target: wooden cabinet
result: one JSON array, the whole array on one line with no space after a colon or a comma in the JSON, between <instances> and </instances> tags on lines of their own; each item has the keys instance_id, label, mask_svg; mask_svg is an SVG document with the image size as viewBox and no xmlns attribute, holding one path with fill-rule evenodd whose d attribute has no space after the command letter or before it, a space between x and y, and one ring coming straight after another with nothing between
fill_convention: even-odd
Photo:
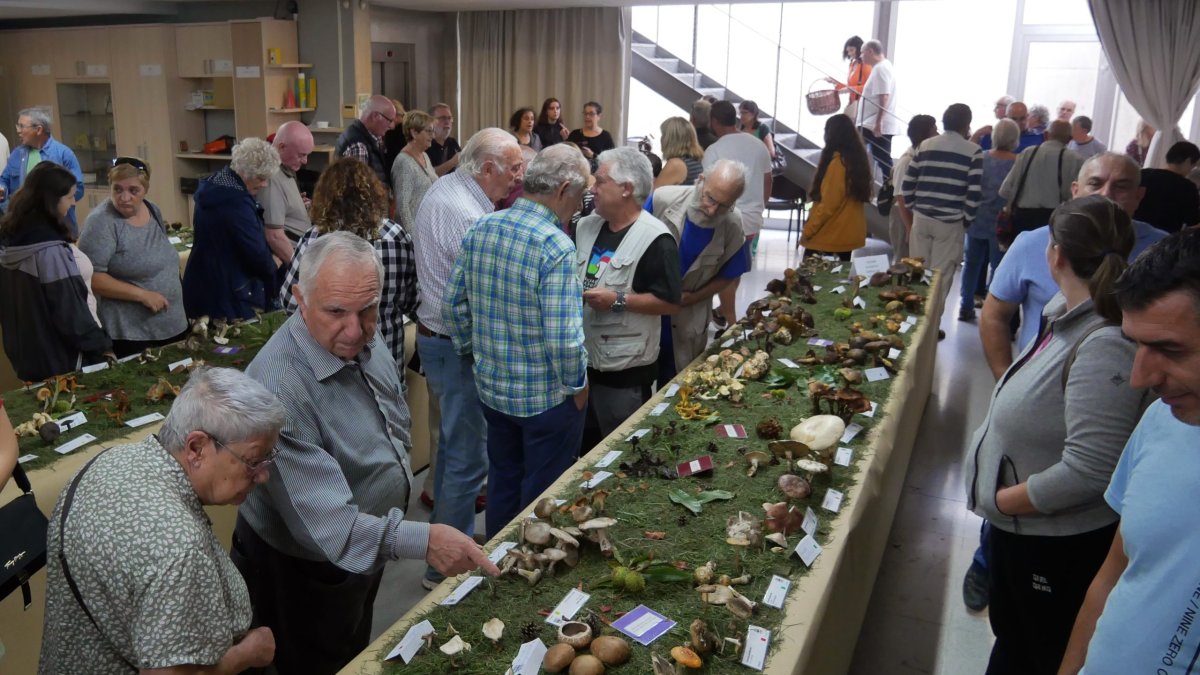
<instances>
[{"instance_id":1,"label":"wooden cabinet","mask_svg":"<svg viewBox=\"0 0 1200 675\"><path fill-rule=\"evenodd\" d=\"M295 86L297 76L301 69L298 59L296 23L286 20L263 19L252 21L231 22L234 45L234 63L237 74L234 80L234 96L236 103L236 126L238 138L251 137L265 138L285 122L300 119L301 114L315 109L315 104L301 107L284 107L286 92ZM279 50L278 64L268 63L267 53L269 49Z\"/></svg>"},{"instance_id":2,"label":"wooden cabinet","mask_svg":"<svg viewBox=\"0 0 1200 675\"><path fill-rule=\"evenodd\" d=\"M234 75L233 58L233 43L229 23L214 23L212 24L196 24L176 27L175 34L178 76L189 78L200 78L218 76L230 76Z\"/></svg>"},{"instance_id":3,"label":"wooden cabinet","mask_svg":"<svg viewBox=\"0 0 1200 675\"><path fill-rule=\"evenodd\" d=\"M92 27L79 29L65 29L39 32L43 47L40 51L51 59L55 78L62 80L88 79L107 80L111 73L110 29L103 27Z\"/></svg>"},{"instance_id":4,"label":"wooden cabinet","mask_svg":"<svg viewBox=\"0 0 1200 675\"><path fill-rule=\"evenodd\" d=\"M16 112L27 107L45 106L52 109L52 118L57 118L57 106L56 83L53 73L50 50L44 49L46 31L19 31L4 34L4 40L11 52L11 72L9 73L12 111L11 123L16 123Z\"/></svg>"},{"instance_id":5,"label":"wooden cabinet","mask_svg":"<svg viewBox=\"0 0 1200 675\"><path fill-rule=\"evenodd\" d=\"M109 197L110 191L107 186L105 187L85 188L84 195L77 201L75 211L76 221L82 229L90 212L95 209Z\"/></svg>"}]
</instances>

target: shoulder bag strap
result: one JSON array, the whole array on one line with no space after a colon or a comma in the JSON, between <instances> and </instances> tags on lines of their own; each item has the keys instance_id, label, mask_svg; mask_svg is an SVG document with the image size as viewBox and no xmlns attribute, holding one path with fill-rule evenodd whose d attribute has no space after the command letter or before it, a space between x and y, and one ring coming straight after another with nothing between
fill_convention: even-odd
<instances>
[{"instance_id":1,"label":"shoulder bag strap","mask_svg":"<svg viewBox=\"0 0 1200 675\"><path fill-rule=\"evenodd\" d=\"M1014 210L1019 208L1019 198L1022 193L1024 184L1040 146L1034 146L1034 149L1030 156L1030 158L1023 170L1019 180L1017 189L1010 207Z\"/></svg>"},{"instance_id":2,"label":"shoulder bag strap","mask_svg":"<svg viewBox=\"0 0 1200 675\"><path fill-rule=\"evenodd\" d=\"M1063 175L1062 177L1063 159L1066 148L1065 147L1060 150L1058 157L1057 172L1057 183L1059 196L1062 192Z\"/></svg>"},{"instance_id":3,"label":"shoulder bag strap","mask_svg":"<svg viewBox=\"0 0 1200 675\"><path fill-rule=\"evenodd\" d=\"M28 495L32 494L32 485L19 462L13 468L12 476L17 486L24 494Z\"/></svg>"},{"instance_id":4,"label":"shoulder bag strap","mask_svg":"<svg viewBox=\"0 0 1200 675\"><path fill-rule=\"evenodd\" d=\"M1094 333L1110 325L1108 322L1101 322L1088 329L1074 344L1069 352L1063 367L1061 380L1062 390L1065 393L1072 365L1076 359L1078 351L1084 341Z\"/></svg>"},{"instance_id":5,"label":"shoulder bag strap","mask_svg":"<svg viewBox=\"0 0 1200 675\"><path fill-rule=\"evenodd\" d=\"M58 556L63 575L76 601L101 636L124 663L136 672L141 670L122 655L114 641L107 636L94 617L84 600L78 586L71 573L65 556L64 543L64 532L69 511L72 505L76 490L81 478L103 453L101 453L86 464L76 475L69 484L60 513L59 523L58 540L59 547Z\"/></svg>"}]
</instances>

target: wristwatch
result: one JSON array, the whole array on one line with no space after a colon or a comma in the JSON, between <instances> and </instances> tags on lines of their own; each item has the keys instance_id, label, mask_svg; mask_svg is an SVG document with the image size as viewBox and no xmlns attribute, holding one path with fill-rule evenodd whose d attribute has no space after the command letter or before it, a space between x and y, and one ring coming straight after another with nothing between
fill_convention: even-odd
<instances>
[{"instance_id":1,"label":"wristwatch","mask_svg":"<svg viewBox=\"0 0 1200 675\"><path fill-rule=\"evenodd\" d=\"M626 296L625 292L618 291L616 294L616 298L610 307L610 311L616 313L624 312L626 308Z\"/></svg>"}]
</instances>

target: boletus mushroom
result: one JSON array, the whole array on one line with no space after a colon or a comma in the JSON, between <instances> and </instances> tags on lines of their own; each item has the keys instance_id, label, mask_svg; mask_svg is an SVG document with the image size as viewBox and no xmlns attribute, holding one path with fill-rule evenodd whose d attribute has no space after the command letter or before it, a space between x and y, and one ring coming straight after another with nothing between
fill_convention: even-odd
<instances>
[{"instance_id":1,"label":"boletus mushroom","mask_svg":"<svg viewBox=\"0 0 1200 675\"><path fill-rule=\"evenodd\" d=\"M543 658L543 662L542 666L545 671L552 674L559 673L567 669L576 657L575 649L569 645L563 643L559 643L550 647Z\"/></svg>"},{"instance_id":2,"label":"boletus mushroom","mask_svg":"<svg viewBox=\"0 0 1200 675\"><path fill-rule=\"evenodd\" d=\"M671 649L671 658L680 666L686 669L697 669L703 666L703 662L699 655L689 647L680 645Z\"/></svg>"},{"instance_id":3,"label":"boletus mushroom","mask_svg":"<svg viewBox=\"0 0 1200 675\"><path fill-rule=\"evenodd\" d=\"M578 655L572 662L569 671L569 675L603 675L605 668L604 664L594 655Z\"/></svg>"},{"instance_id":4,"label":"boletus mushroom","mask_svg":"<svg viewBox=\"0 0 1200 675\"><path fill-rule=\"evenodd\" d=\"M591 654L595 656L606 666L620 666L627 662L631 653L630 645L624 639L613 636L600 636L594 638L590 646Z\"/></svg>"}]
</instances>

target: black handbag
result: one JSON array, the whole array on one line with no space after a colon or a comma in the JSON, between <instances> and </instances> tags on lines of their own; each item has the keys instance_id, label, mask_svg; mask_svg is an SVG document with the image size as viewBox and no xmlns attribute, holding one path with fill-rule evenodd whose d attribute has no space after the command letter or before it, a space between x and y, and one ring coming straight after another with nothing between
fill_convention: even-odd
<instances>
[{"instance_id":1,"label":"black handbag","mask_svg":"<svg viewBox=\"0 0 1200 675\"><path fill-rule=\"evenodd\" d=\"M881 187L877 195L877 201L876 203L877 209L881 216L888 216L893 205L894 199L894 186L889 177L885 177Z\"/></svg>"},{"instance_id":2,"label":"black handbag","mask_svg":"<svg viewBox=\"0 0 1200 675\"><path fill-rule=\"evenodd\" d=\"M29 481L22 467L18 464L14 467L13 478L23 494L0 508L0 553L0 600L6 598L17 589L21 589L25 610L32 604L32 596L28 581L32 575L44 567L46 562L48 520L38 507Z\"/></svg>"}]
</instances>

